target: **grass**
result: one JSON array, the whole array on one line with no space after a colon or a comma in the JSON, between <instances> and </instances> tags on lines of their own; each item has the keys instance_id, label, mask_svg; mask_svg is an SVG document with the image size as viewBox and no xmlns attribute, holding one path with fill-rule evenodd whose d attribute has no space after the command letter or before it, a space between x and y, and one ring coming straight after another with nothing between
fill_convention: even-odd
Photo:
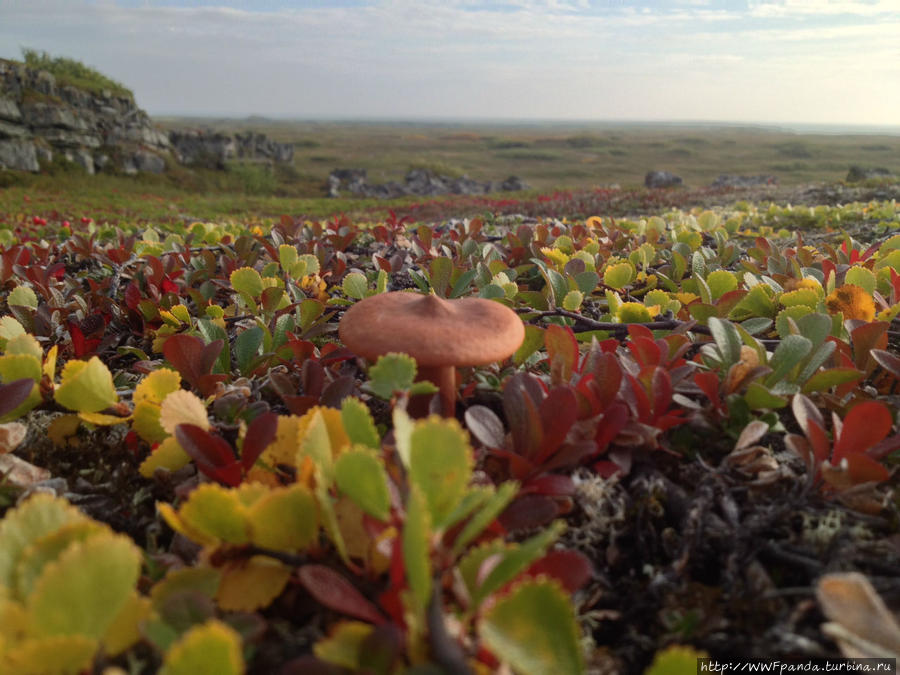
<instances>
[{"instance_id":1,"label":"grass","mask_svg":"<svg viewBox=\"0 0 900 675\"><path fill-rule=\"evenodd\" d=\"M24 64L35 69L48 71L56 80L57 85L61 86L70 85L99 95L105 90L111 91L112 95L125 97L134 100L134 95L132 91L120 83L104 75L95 69L76 60L64 57L54 57L44 51L22 48Z\"/></svg>"}]
</instances>

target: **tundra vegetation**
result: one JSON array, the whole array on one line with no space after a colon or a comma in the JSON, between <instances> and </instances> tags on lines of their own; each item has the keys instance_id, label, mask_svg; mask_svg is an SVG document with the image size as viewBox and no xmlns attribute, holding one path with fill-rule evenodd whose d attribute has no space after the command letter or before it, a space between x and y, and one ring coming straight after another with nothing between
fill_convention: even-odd
<instances>
[{"instance_id":1,"label":"tundra vegetation","mask_svg":"<svg viewBox=\"0 0 900 675\"><path fill-rule=\"evenodd\" d=\"M301 212L293 201L197 202L193 213L166 197L77 193L37 176L7 189L0 202L0 449L4 452L0 549L0 671L12 673L147 672L285 673L514 672L694 672L697 657L786 657L900 652L888 609L897 600L900 506L896 495L900 288L900 210L893 199L793 205L732 191L571 190L506 199L391 203L316 202L319 213ZM437 391L408 354L393 352L365 359L340 341L339 323L357 304L391 291L499 303L521 322L521 343L511 356L474 366L461 360L430 405L412 405ZM492 140L497 152L524 155L522 146ZM465 344L472 327L459 320L455 340ZM572 148L593 147L593 138L575 137Z\"/></svg>"}]
</instances>

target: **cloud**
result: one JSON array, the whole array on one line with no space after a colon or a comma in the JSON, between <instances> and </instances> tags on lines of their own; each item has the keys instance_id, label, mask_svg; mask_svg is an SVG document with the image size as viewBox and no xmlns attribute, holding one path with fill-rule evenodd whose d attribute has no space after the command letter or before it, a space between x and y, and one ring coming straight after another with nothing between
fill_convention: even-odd
<instances>
[{"instance_id":1,"label":"cloud","mask_svg":"<svg viewBox=\"0 0 900 675\"><path fill-rule=\"evenodd\" d=\"M679 0L651 6L608 0L590 3L585 0L369 0L296 4L271 0L265 12L239 2L229 6L74 0L3 0L0 56L15 57L22 45L80 59L134 88L140 104L156 113L204 113L344 117L389 116L713 118L737 120L774 119L892 122L900 100L896 87L900 22L896 0L867 3L788 0L722 8L702 0ZM816 91L840 96L841 106L816 103Z\"/></svg>"}]
</instances>

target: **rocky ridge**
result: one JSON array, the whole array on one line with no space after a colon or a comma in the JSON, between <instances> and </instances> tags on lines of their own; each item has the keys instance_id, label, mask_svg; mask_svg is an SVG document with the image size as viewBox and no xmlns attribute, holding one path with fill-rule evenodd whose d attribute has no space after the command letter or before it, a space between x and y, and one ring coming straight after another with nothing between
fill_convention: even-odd
<instances>
[{"instance_id":1,"label":"rocky ridge","mask_svg":"<svg viewBox=\"0 0 900 675\"><path fill-rule=\"evenodd\" d=\"M51 73L29 67L21 63L0 59L0 169L40 172L41 163L49 163L60 157L80 165L89 173L113 169L129 174L140 172L162 173L171 160L184 164L224 168L226 161L233 159L257 161L291 162L293 158L293 145L274 142L257 133L239 134L233 137L201 131L175 131L167 133L157 128L147 113L138 107L131 97L116 95L107 90L95 93L67 85L59 85Z\"/></svg>"}]
</instances>

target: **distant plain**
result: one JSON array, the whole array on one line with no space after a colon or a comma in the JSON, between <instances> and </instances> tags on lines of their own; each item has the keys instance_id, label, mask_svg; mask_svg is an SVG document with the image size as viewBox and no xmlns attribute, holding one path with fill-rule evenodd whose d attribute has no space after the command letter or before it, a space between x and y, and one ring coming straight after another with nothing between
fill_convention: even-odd
<instances>
[{"instance_id":1,"label":"distant plain","mask_svg":"<svg viewBox=\"0 0 900 675\"><path fill-rule=\"evenodd\" d=\"M625 187L641 185L646 172L656 168L677 173L691 188L710 184L719 174L773 174L782 185L842 180L852 164L883 167L900 174L900 134L798 133L771 127L690 124L522 123L373 122L286 121L257 118L234 120L191 118L164 118L155 120L165 128L206 128L228 132L254 130L279 141L295 143L295 169L311 187L323 183L333 168L367 168L370 182L401 180L410 166L422 166L454 174L465 174L476 180L502 180L511 174L519 176L536 189L587 188L615 183Z\"/></svg>"}]
</instances>

